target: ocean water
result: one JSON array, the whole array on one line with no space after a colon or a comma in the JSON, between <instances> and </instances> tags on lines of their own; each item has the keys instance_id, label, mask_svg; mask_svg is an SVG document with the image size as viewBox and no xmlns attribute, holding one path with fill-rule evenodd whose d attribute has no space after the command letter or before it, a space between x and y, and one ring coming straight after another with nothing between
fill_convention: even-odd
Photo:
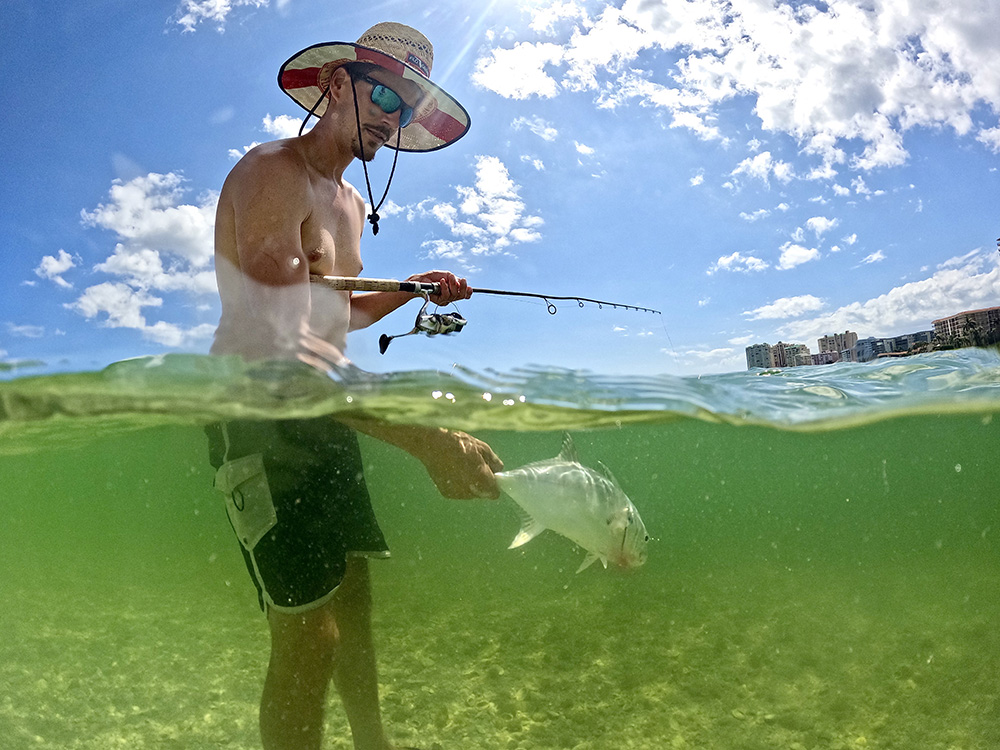
<instances>
[{"instance_id":1,"label":"ocean water","mask_svg":"<svg viewBox=\"0 0 1000 750\"><path fill-rule=\"evenodd\" d=\"M1000 361L996 351L962 350L871 363L683 378L626 378L537 367L509 373L423 372L330 378L285 367L248 367L224 358L173 356L120 362L98 372L7 376L0 385L0 743L6 749L258 748L256 713L268 648L266 628L208 467L203 424L234 416L276 417L364 412L387 420L462 428L487 441L510 468L557 454L564 430L572 434L584 464L606 463L635 503L652 537L646 566L631 572L593 567L576 575L583 552L550 531L516 551L506 549L519 527L512 501L449 501L440 497L416 460L368 437L362 442L368 482L393 559L372 562L376 635L385 719L396 742L429 750L892 749L991 750L1000 747ZM350 749L346 719L331 694L325 746Z\"/></svg>"}]
</instances>

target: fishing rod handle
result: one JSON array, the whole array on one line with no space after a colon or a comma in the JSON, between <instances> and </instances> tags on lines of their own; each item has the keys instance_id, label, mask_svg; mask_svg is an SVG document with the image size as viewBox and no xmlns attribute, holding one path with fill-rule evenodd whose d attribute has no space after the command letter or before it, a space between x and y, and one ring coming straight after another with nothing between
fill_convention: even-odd
<instances>
[{"instance_id":1,"label":"fishing rod handle","mask_svg":"<svg viewBox=\"0 0 1000 750\"><path fill-rule=\"evenodd\" d=\"M401 281L393 279L382 279L313 275L309 277L312 282L321 284L335 290L346 291L403 292L417 294L425 293L431 295L440 294L440 283L424 282Z\"/></svg>"}]
</instances>

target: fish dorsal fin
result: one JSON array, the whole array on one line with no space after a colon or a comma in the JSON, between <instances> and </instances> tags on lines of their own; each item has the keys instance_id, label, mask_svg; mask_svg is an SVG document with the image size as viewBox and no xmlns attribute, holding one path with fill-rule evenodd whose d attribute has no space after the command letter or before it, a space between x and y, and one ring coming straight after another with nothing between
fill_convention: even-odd
<instances>
[{"instance_id":1,"label":"fish dorsal fin","mask_svg":"<svg viewBox=\"0 0 1000 750\"><path fill-rule=\"evenodd\" d=\"M598 555L589 551L584 560L576 572L580 573L598 560L600 560L606 570L607 567L607 559L603 556Z\"/></svg>"},{"instance_id":2,"label":"fish dorsal fin","mask_svg":"<svg viewBox=\"0 0 1000 750\"><path fill-rule=\"evenodd\" d=\"M603 462L597 461L597 467L600 473L607 479L615 486L620 488L620 485L610 470Z\"/></svg>"},{"instance_id":3,"label":"fish dorsal fin","mask_svg":"<svg viewBox=\"0 0 1000 750\"><path fill-rule=\"evenodd\" d=\"M519 547L528 542L547 528L524 511L521 514L521 528L507 549Z\"/></svg>"},{"instance_id":4,"label":"fish dorsal fin","mask_svg":"<svg viewBox=\"0 0 1000 750\"><path fill-rule=\"evenodd\" d=\"M563 438L562 447L560 453L557 458L568 462L579 463L579 460L573 440L571 436L568 432L565 432Z\"/></svg>"}]
</instances>

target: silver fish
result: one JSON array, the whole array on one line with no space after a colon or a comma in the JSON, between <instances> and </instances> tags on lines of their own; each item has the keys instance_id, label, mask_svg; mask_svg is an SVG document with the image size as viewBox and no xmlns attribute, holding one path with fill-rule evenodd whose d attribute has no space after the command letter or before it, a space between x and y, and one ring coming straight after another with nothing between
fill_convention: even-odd
<instances>
[{"instance_id":1,"label":"silver fish","mask_svg":"<svg viewBox=\"0 0 1000 750\"><path fill-rule=\"evenodd\" d=\"M626 568L640 567L646 560L646 547L649 537L637 510L606 467L601 463L599 472L580 464L572 439L565 433L561 452L555 458L528 464L518 469L496 473L500 489L514 500L524 512L523 526L508 548L520 547L548 528L566 537L587 551L587 555L577 573L599 559L606 568L609 561Z\"/></svg>"}]
</instances>

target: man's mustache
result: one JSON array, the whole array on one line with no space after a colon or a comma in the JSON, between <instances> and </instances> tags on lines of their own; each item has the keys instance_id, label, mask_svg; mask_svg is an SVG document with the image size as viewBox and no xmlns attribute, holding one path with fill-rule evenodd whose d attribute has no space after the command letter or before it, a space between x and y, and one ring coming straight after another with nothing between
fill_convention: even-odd
<instances>
[{"instance_id":1,"label":"man's mustache","mask_svg":"<svg viewBox=\"0 0 1000 750\"><path fill-rule=\"evenodd\" d=\"M376 133L381 136L383 141L388 141L391 136L393 131L388 128L381 126L373 125L369 125L368 128L369 131Z\"/></svg>"}]
</instances>

